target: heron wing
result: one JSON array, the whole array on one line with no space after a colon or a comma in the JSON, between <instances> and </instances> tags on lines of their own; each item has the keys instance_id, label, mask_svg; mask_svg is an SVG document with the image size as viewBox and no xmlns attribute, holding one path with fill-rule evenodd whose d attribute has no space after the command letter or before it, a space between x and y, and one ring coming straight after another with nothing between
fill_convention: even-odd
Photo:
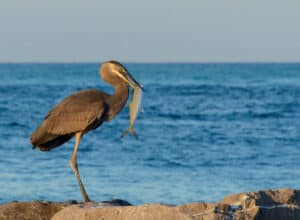
<instances>
[{"instance_id":1,"label":"heron wing","mask_svg":"<svg viewBox=\"0 0 300 220\"><path fill-rule=\"evenodd\" d=\"M53 115L54 114L51 115L45 120L45 124L47 128L47 133L58 135L70 134L82 131L86 131L94 122L98 120L100 122L102 114L104 111L104 106L102 105L98 105L97 107L96 103L94 106L90 105L88 110L84 111L76 112L61 112L57 114Z\"/></svg>"},{"instance_id":2,"label":"heron wing","mask_svg":"<svg viewBox=\"0 0 300 220\"><path fill-rule=\"evenodd\" d=\"M66 98L53 108L47 115L44 120L39 127L35 130L31 136L31 143L36 146L38 146L53 140L59 136L68 135L72 135L77 132L85 132L98 126L102 123L104 116L108 109L108 107L105 102L105 100L108 96L108 95L97 90L84 90L70 96Z\"/></svg>"},{"instance_id":3,"label":"heron wing","mask_svg":"<svg viewBox=\"0 0 300 220\"><path fill-rule=\"evenodd\" d=\"M90 127L95 121L101 121L103 114L107 109L105 102L106 94L96 90L85 90L74 94L66 98L49 112L45 119L45 123L47 128L47 132L52 134L61 135L79 132L80 131L84 131Z\"/></svg>"}]
</instances>

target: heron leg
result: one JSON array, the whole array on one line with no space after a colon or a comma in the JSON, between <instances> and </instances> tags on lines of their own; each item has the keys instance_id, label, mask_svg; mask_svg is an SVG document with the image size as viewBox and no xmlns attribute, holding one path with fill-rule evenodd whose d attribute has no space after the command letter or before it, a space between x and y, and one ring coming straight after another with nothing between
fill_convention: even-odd
<instances>
[{"instance_id":1,"label":"heron leg","mask_svg":"<svg viewBox=\"0 0 300 220\"><path fill-rule=\"evenodd\" d=\"M75 145L74 150L72 154L72 156L69 162L70 162L70 165L76 177L79 184L80 189L83 197L84 202L88 202L91 201L88 196L85 190L83 183L82 183L78 169L77 160L77 156L78 148L82 135L81 131L75 134Z\"/></svg>"}]
</instances>

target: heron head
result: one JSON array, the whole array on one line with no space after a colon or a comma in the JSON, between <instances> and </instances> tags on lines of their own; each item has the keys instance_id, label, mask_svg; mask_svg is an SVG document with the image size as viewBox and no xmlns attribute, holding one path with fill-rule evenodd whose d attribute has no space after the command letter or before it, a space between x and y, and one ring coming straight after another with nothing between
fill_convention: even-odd
<instances>
[{"instance_id":1,"label":"heron head","mask_svg":"<svg viewBox=\"0 0 300 220\"><path fill-rule=\"evenodd\" d=\"M126 83L133 88L136 86L140 87L142 90L143 88L134 78L124 66L120 63L116 61L108 61L104 63L103 63L101 67L99 72L101 77L103 80L104 81L109 83L113 85L117 84L121 80Z\"/></svg>"}]
</instances>

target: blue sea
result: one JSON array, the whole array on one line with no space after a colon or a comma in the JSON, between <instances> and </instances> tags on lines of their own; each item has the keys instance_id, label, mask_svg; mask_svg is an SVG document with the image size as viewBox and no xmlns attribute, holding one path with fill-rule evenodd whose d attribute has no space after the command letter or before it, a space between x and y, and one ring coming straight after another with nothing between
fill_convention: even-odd
<instances>
[{"instance_id":1,"label":"blue sea","mask_svg":"<svg viewBox=\"0 0 300 220\"><path fill-rule=\"evenodd\" d=\"M128 104L114 120L85 135L79 148L78 163L82 179L91 198L96 201L120 198L135 204L155 202L174 204L201 201L215 202L230 194L245 191L256 191L262 189L299 188L300 184L300 64L224 63L190 64L186 63L156 64L142 64L130 63L124 65L146 89L143 95L143 111L139 114L135 127L139 135L139 141L130 135L120 140L120 135L129 126L129 113ZM16 200L41 200L64 201L72 199L81 200L81 194L75 177L69 165L69 161L74 145L74 139L50 152L42 152L32 149L29 140L30 135L51 108L65 97L79 90L93 88L112 93L113 89L99 78L98 71L99 63L66 64L6 64L2 63L0 70L0 203Z\"/></svg>"}]
</instances>

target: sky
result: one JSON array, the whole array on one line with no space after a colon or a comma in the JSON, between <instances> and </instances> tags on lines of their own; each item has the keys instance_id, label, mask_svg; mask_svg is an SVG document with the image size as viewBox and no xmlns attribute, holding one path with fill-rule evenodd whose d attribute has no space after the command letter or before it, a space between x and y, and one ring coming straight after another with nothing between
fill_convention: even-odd
<instances>
[{"instance_id":1,"label":"sky","mask_svg":"<svg viewBox=\"0 0 300 220\"><path fill-rule=\"evenodd\" d=\"M99 62L111 59L118 60L122 62L295 62L300 61L300 0L181 0L153 0L149 1L137 0L115 1L85 0L28 0L24 1L16 0L0 0L0 62Z\"/></svg>"}]
</instances>

